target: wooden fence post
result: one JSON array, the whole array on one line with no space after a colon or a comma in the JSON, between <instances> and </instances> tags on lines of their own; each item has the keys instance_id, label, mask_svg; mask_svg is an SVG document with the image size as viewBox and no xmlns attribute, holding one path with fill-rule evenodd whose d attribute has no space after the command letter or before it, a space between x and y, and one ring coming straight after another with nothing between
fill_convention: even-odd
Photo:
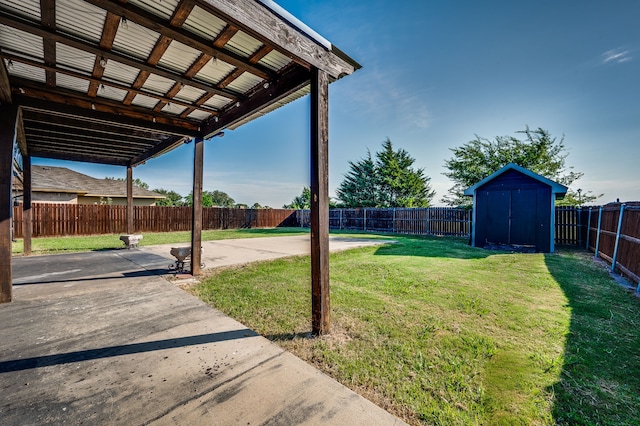
<instances>
[{"instance_id":1,"label":"wooden fence post","mask_svg":"<svg viewBox=\"0 0 640 426\"><path fill-rule=\"evenodd\" d=\"M623 218L625 206L625 204L621 204L620 209L619 219L616 236L613 256L612 258L611 271L615 273L615 268L617 260L618 251L621 232L623 222Z\"/></svg>"},{"instance_id":2,"label":"wooden fence post","mask_svg":"<svg viewBox=\"0 0 640 426\"><path fill-rule=\"evenodd\" d=\"M603 209L603 207L600 207L599 210L598 223L597 228L596 241L595 252L595 256L593 257L598 258L599 256L599 244L600 238L601 224Z\"/></svg>"}]
</instances>

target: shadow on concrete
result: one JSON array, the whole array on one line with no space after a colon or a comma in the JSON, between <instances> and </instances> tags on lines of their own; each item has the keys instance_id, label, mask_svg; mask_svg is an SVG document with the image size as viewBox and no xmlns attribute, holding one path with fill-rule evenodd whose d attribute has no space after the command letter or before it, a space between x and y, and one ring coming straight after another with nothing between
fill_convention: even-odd
<instances>
[{"instance_id":1,"label":"shadow on concrete","mask_svg":"<svg viewBox=\"0 0 640 426\"><path fill-rule=\"evenodd\" d=\"M177 338L140 343L121 345L95 349L91 349L58 354L19 359L0 362L0 373L12 372L90 360L148 352L225 341L258 336L254 331L246 328L237 330Z\"/></svg>"},{"instance_id":2,"label":"shadow on concrete","mask_svg":"<svg viewBox=\"0 0 640 426\"><path fill-rule=\"evenodd\" d=\"M36 280L32 281L21 281L20 279L16 279L13 283L14 286L36 285L45 284L57 284L73 282L79 283L83 282L100 281L108 279L129 278L137 278L146 277L167 275L176 273L174 271L164 267L159 269L146 269L109 275L104 275L97 277L86 277L63 279Z\"/></svg>"}]
</instances>

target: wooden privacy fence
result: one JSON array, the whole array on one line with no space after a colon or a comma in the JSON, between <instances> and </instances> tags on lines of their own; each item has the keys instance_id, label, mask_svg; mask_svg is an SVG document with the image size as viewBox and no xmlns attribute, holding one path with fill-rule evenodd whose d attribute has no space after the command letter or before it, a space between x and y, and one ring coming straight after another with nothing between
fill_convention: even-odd
<instances>
[{"instance_id":1,"label":"wooden privacy fence","mask_svg":"<svg viewBox=\"0 0 640 426\"><path fill-rule=\"evenodd\" d=\"M471 210L459 208L434 207L430 208L390 208L384 209L370 208L348 209L329 209L329 225L331 229L337 229L399 233L403 234L424 235L459 236L468 237L470 233L471 221ZM300 210L297 214L298 226L309 226L310 216L310 210Z\"/></svg>"},{"instance_id":2,"label":"wooden privacy fence","mask_svg":"<svg viewBox=\"0 0 640 426\"><path fill-rule=\"evenodd\" d=\"M126 206L114 205L94 205L33 203L32 210L33 237L86 235L126 233L127 228ZM295 210L283 209L242 209L210 207L203 209L203 229L268 228L282 226L296 226ZM134 232L158 232L191 231L192 207L134 206ZM14 238L23 238L22 206L15 206L13 210Z\"/></svg>"},{"instance_id":3,"label":"wooden privacy fence","mask_svg":"<svg viewBox=\"0 0 640 426\"><path fill-rule=\"evenodd\" d=\"M596 257L600 257L611 263L611 271L618 271L638 284L638 291L640 291L640 206L635 203L628 205L615 203L600 207L590 208L584 212L586 216L586 248L594 252Z\"/></svg>"}]
</instances>

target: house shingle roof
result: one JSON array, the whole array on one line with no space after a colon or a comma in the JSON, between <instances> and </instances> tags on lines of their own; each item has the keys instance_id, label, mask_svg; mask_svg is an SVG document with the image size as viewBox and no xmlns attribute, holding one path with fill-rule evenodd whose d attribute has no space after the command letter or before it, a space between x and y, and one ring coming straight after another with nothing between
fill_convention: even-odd
<instances>
[{"instance_id":1,"label":"house shingle roof","mask_svg":"<svg viewBox=\"0 0 640 426\"><path fill-rule=\"evenodd\" d=\"M32 190L44 192L65 192L77 193L85 196L108 197L126 197L126 182L122 181L107 179L97 179L63 167L43 166L38 166L34 165L32 168ZM161 199L165 197L161 194L138 187L133 185L133 196L136 198L150 198Z\"/></svg>"}]
</instances>

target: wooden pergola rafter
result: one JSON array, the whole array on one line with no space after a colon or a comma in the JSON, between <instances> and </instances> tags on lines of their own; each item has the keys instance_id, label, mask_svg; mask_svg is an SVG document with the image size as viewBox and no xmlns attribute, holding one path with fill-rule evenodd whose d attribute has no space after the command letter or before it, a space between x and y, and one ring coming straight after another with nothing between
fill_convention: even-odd
<instances>
[{"instance_id":1,"label":"wooden pergola rafter","mask_svg":"<svg viewBox=\"0 0 640 426\"><path fill-rule=\"evenodd\" d=\"M328 332L328 219L323 211L328 209L326 153L328 140L328 83L358 70L359 65L269 0L183 0L161 6L140 0L4 0L0 5L0 188L0 302L11 300L10 196L14 147L18 146L23 158L25 195L24 216L30 226L30 166L32 157L50 158L119 165L127 168L129 210L128 229L133 233L132 168L185 142L194 141L194 207L192 249L192 272L198 275L200 267L201 193L202 188L203 142L227 128L234 128L309 92L311 86L313 127L311 131L312 163L311 189L315 202L311 236L314 332ZM25 253L31 252L29 236L25 241Z\"/></svg>"}]
</instances>

